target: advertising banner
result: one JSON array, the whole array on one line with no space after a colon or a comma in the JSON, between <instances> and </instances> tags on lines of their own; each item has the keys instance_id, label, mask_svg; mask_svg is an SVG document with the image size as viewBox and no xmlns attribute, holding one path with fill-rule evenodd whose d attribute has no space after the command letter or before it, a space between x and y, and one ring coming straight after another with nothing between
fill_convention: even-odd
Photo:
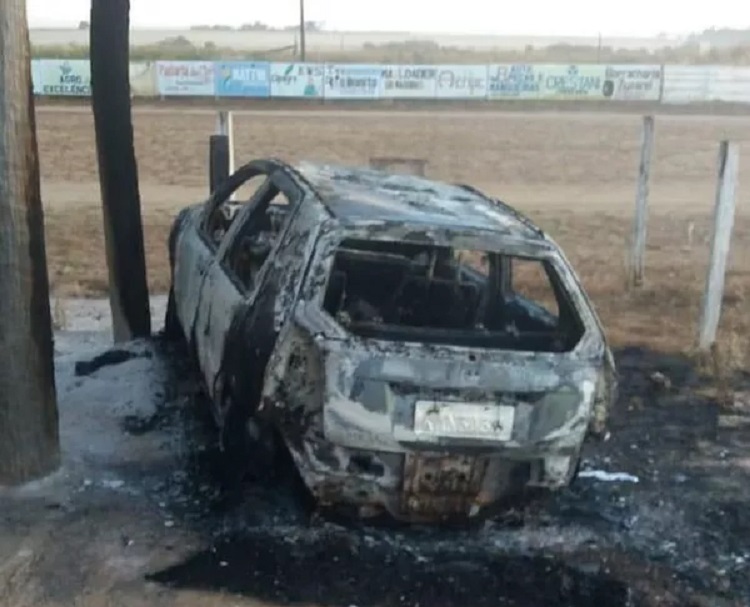
<instances>
[{"instance_id":1,"label":"advertising banner","mask_svg":"<svg viewBox=\"0 0 750 607\"><path fill-rule=\"evenodd\" d=\"M616 100L633 100L656 101L660 99L662 74L661 65L609 65L606 68L604 88L604 97Z\"/></svg>"},{"instance_id":2,"label":"advertising banner","mask_svg":"<svg viewBox=\"0 0 750 607\"><path fill-rule=\"evenodd\" d=\"M486 65L442 65L436 67L437 71L436 82L436 98L465 99L481 99L486 98L488 91L487 80L488 70Z\"/></svg>"},{"instance_id":3,"label":"advertising banner","mask_svg":"<svg viewBox=\"0 0 750 607\"><path fill-rule=\"evenodd\" d=\"M214 96L352 99L372 100L382 98L444 99L465 100L476 99L660 101L666 103L685 103L718 100L730 102L750 103L750 69L736 67L615 64L611 65L591 64L565 65L546 64L438 65L398 65L242 62L176 61L135 62L129 66L131 92L134 97L171 96ZM89 60L35 59L31 63L34 95L89 97L92 91Z\"/></svg>"},{"instance_id":4,"label":"advertising banner","mask_svg":"<svg viewBox=\"0 0 750 607\"><path fill-rule=\"evenodd\" d=\"M539 65L534 67L539 71L540 85L540 98L552 100L563 100L567 99L584 100L602 99L606 97L605 82L606 66L597 64L583 64L581 65Z\"/></svg>"},{"instance_id":5,"label":"advertising banner","mask_svg":"<svg viewBox=\"0 0 750 607\"><path fill-rule=\"evenodd\" d=\"M495 99L593 100L597 99L601 100L611 97L614 85L606 80L606 66L597 64L567 65L535 64L501 64L489 66L489 98Z\"/></svg>"},{"instance_id":6,"label":"advertising banner","mask_svg":"<svg viewBox=\"0 0 750 607\"><path fill-rule=\"evenodd\" d=\"M216 64L215 72L216 76L216 92L217 96L266 98L270 96L271 89L270 82L270 64L266 62L221 62Z\"/></svg>"},{"instance_id":7,"label":"advertising banner","mask_svg":"<svg viewBox=\"0 0 750 607\"><path fill-rule=\"evenodd\" d=\"M129 76L131 92L131 96L136 97L157 97L156 66L155 62L131 62L129 66Z\"/></svg>"},{"instance_id":8,"label":"advertising banner","mask_svg":"<svg viewBox=\"0 0 750 607\"><path fill-rule=\"evenodd\" d=\"M537 70L533 64L500 64L489 66L488 91L488 97L492 99L538 99L543 85L543 74Z\"/></svg>"},{"instance_id":9,"label":"advertising banner","mask_svg":"<svg viewBox=\"0 0 750 607\"><path fill-rule=\"evenodd\" d=\"M376 99L380 97L382 92L382 67L377 65L341 64L325 64L324 95L326 99Z\"/></svg>"},{"instance_id":10,"label":"advertising banner","mask_svg":"<svg viewBox=\"0 0 750 607\"><path fill-rule=\"evenodd\" d=\"M438 71L434 65L387 65L382 67L383 88L382 96L386 98L410 98L431 99L435 97Z\"/></svg>"},{"instance_id":11,"label":"advertising banner","mask_svg":"<svg viewBox=\"0 0 750 607\"><path fill-rule=\"evenodd\" d=\"M270 63L270 96L278 97L321 98L323 94L324 64L307 63Z\"/></svg>"},{"instance_id":12,"label":"advertising banner","mask_svg":"<svg viewBox=\"0 0 750 607\"><path fill-rule=\"evenodd\" d=\"M34 89L35 93L46 96L77 96L82 97L91 95L91 87L90 64L88 60L57 60L41 59L36 63L35 70L32 66L32 78L34 82Z\"/></svg>"},{"instance_id":13,"label":"advertising banner","mask_svg":"<svg viewBox=\"0 0 750 607\"><path fill-rule=\"evenodd\" d=\"M214 68L213 62L197 61L158 61L157 66L157 89L159 94L163 96L214 96L215 87Z\"/></svg>"}]
</instances>

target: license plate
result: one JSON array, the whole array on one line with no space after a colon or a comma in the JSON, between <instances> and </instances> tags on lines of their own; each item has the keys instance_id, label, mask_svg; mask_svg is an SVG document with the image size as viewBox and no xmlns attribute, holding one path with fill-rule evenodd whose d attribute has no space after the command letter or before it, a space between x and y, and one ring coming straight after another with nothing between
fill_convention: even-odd
<instances>
[{"instance_id":1,"label":"license plate","mask_svg":"<svg viewBox=\"0 0 750 607\"><path fill-rule=\"evenodd\" d=\"M515 411L514 407L502 406L491 403L467 403L436 401L417 401L415 405L414 426L415 434L423 436L455 438L468 438L489 439L506 441L511 440Z\"/></svg>"}]
</instances>

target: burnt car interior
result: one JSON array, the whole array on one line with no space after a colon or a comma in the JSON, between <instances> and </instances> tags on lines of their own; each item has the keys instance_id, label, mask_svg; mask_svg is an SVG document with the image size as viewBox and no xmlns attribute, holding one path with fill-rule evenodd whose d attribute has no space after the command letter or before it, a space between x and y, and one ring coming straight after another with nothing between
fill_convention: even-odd
<instances>
[{"instance_id":1,"label":"burnt car interior","mask_svg":"<svg viewBox=\"0 0 750 607\"><path fill-rule=\"evenodd\" d=\"M582 337L583 325L553 266L546 260L525 258L481 251L467 251L429 244L391 241L344 240L336 252L324 299L324 309L352 334L371 338L528 351L561 352L571 351Z\"/></svg>"},{"instance_id":2,"label":"burnt car interior","mask_svg":"<svg viewBox=\"0 0 750 607\"><path fill-rule=\"evenodd\" d=\"M250 290L282 231L286 217L291 207L287 198L274 183L269 180L257 191L251 200L246 215L240 214L239 209L246 205L229 201L221 207L229 207L223 213L220 206L217 210L217 214L227 219L220 227L225 236L236 217L242 217L243 222L228 249L223 264L245 290Z\"/></svg>"},{"instance_id":3,"label":"burnt car interior","mask_svg":"<svg viewBox=\"0 0 750 607\"><path fill-rule=\"evenodd\" d=\"M234 199L229 199L217 205L208 215L204 228L213 245L218 248L224 238L244 207L251 205L261 206L265 211L260 211L269 216L271 221L282 223L289 206L287 197L270 179L266 179L245 202L240 202Z\"/></svg>"}]
</instances>

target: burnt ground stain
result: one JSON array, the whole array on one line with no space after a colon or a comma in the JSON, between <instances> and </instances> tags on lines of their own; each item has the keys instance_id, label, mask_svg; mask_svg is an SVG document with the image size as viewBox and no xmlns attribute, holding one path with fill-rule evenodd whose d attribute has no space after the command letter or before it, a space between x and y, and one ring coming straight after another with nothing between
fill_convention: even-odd
<instances>
[{"instance_id":1,"label":"burnt ground stain","mask_svg":"<svg viewBox=\"0 0 750 607\"><path fill-rule=\"evenodd\" d=\"M681 463L698 442L717 441L715 406L697 397L676 401L682 390L703 384L690 360L633 348L617 352L623 390L612 416L612 440L588 450L595 465L635 473L644 481L633 487L579 480L567 491L540 506L541 517L558 527L584 527L596 536L596 543L562 551L558 548L511 550L471 541L467 535L431 529L424 535L349 524L325 523L321 529L295 501L297 497L290 486L264 487L237 481L217 449L212 426L202 406L172 409L168 422L182 428L187 440L182 467L174 477L163 480L158 495L167 497L170 511L204 537L206 547L178 564L147 576L148 580L173 588L222 592L287 605L310 604L365 607L415 605L434 607L463 606L644 606L741 605L750 592L740 566L716 578L712 567L696 566L702 559L709 564L750 546L750 526L740 502L711 496L712 474L686 471ZM639 537L642 507L663 509L680 506L686 527L660 532L645 545ZM655 370L668 376L674 385L674 395L655 397L649 377ZM514 527L539 526L539 517L514 522ZM713 598L708 603L692 601L697 592ZM632 411L628 401L637 397L645 403ZM663 481L649 479L655 470ZM663 542L680 544L670 548L660 546ZM184 367L175 376L184 378Z\"/></svg>"},{"instance_id":2,"label":"burnt ground stain","mask_svg":"<svg viewBox=\"0 0 750 607\"><path fill-rule=\"evenodd\" d=\"M121 349L111 349L87 361L79 361L75 363L75 375L78 377L89 376L104 367L117 365L136 358L151 358L152 355L150 351L137 352Z\"/></svg>"},{"instance_id":3,"label":"burnt ground stain","mask_svg":"<svg viewBox=\"0 0 750 607\"><path fill-rule=\"evenodd\" d=\"M636 607L649 604L638 599L627 585L597 568L587 570L573 567L556 558L540 556L513 556L489 553L469 554L457 548L426 555L404 548L394 548L386 543L353 541L351 535L339 534L302 542L277 534L258 533L247 537L222 541L176 566L150 576L150 580L175 588L222 591L282 604L316 604L328 606L385 607L411 605L438 607L459 605L536 607L540 605L563 607Z\"/></svg>"},{"instance_id":4,"label":"burnt ground stain","mask_svg":"<svg viewBox=\"0 0 750 607\"><path fill-rule=\"evenodd\" d=\"M122 418L121 423L122 429L128 434L132 436L140 436L149 433L159 428L169 421L162 411L158 412L148 416L129 415Z\"/></svg>"}]
</instances>

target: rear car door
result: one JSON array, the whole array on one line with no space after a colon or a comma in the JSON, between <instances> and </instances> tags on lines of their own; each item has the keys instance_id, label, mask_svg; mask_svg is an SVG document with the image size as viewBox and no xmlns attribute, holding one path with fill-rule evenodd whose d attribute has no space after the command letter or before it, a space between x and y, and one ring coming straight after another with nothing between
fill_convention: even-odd
<instances>
[{"instance_id":1,"label":"rear car door","mask_svg":"<svg viewBox=\"0 0 750 607\"><path fill-rule=\"evenodd\" d=\"M183 219L178 220L178 234L174 249L174 265L173 284L176 311L189 344L196 345L194 330L200 300L205 296L203 288L209 268L215 259L243 205L232 200L232 196L242 187L243 193L257 191L258 186L266 181L268 174L263 172L266 167L261 163L250 163L236 172L230 179L215 190L204 204L188 209ZM258 164L257 171L254 164Z\"/></svg>"},{"instance_id":2,"label":"rear car door","mask_svg":"<svg viewBox=\"0 0 750 607\"><path fill-rule=\"evenodd\" d=\"M285 213L291 214L293 207L273 179L269 179L256 193L247 206L241 212L208 271L204 287L206 296L202 298L198 313L197 336L200 361L209 392L216 405L220 406L221 390L220 382L224 376L223 370L227 339L231 331L241 331L242 320L253 306L257 294L273 261L277 245L289 223L289 217ZM285 207L286 212L274 213L273 207Z\"/></svg>"}]
</instances>

